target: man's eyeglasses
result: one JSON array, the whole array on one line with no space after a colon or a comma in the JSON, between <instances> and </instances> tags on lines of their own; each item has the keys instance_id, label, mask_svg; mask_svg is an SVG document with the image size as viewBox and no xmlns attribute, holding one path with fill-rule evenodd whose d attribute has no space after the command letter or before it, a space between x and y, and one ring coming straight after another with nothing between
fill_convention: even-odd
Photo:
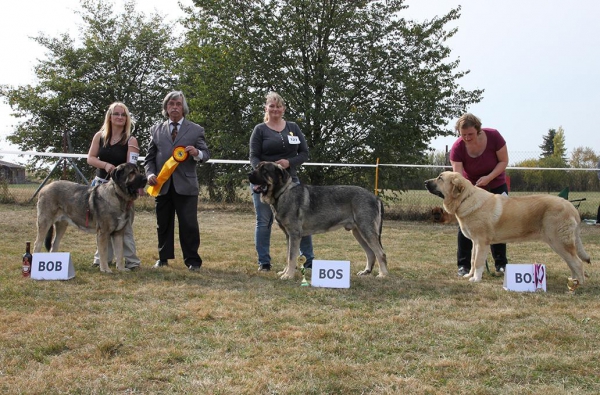
<instances>
[{"instance_id":1,"label":"man's eyeglasses","mask_svg":"<svg viewBox=\"0 0 600 395\"><path fill-rule=\"evenodd\" d=\"M125 113L120 113L114 112L116 113L112 113L111 115L117 117L127 117L127 114Z\"/></svg>"}]
</instances>

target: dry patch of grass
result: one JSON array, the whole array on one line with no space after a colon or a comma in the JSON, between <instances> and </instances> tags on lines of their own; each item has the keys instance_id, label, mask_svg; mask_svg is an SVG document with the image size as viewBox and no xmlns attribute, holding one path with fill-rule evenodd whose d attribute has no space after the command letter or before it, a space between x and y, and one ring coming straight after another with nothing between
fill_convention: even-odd
<instances>
[{"instance_id":1,"label":"dry patch of grass","mask_svg":"<svg viewBox=\"0 0 600 395\"><path fill-rule=\"evenodd\" d=\"M204 265L200 272L186 271L180 254L168 269L154 270L149 267L157 258L154 213L138 211L134 228L143 268L137 272L104 275L90 266L95 248L95 236L69 228L62 249L71 252L77 276L69 281L37 281L21 278L20 262L26 241L35 239L35 207L0 205L1 222L0 263L0 392L35 394L71 393L216 394L432 394L442 393L487 394L594 394L600 392L597 369L600 358L600 311L596 308L600 291L598 268L590 266L588 282L573 295L565 293L568 268L548 246L538 243L509 245L509 259L514 263L545 262L549 273L547 293L524 294L503 291L501 279L485 274L483 282L476 285L455 277L456 227L426 223L385 221L382 241L387 253L391 275L387 279L352 277L350 290L337 290L300 287L300 276L294 281L279 281L274 273L258 273L253 242L254 214L204 210L199 215ZM313 237L317 258L351 260L353 274L364 267L364 254L349 232L339 231ZM584 243L593 260L600 255L600 228L586 226L583 230ZM275 269L283 268L286 242L281 231L274 228L272 246Z\"/></svg>"}]
</instances>

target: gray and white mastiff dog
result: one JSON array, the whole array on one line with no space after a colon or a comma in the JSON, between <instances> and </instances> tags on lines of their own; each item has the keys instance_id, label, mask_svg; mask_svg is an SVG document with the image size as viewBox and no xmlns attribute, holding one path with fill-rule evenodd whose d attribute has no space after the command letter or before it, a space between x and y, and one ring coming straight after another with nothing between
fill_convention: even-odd
<instances>
[{"instance_id":1,"label":"gray and white mastiff dog","mask_svg":"<svg viewBox=\"0 0 600 395\"><path fill-rule=\"evenodd\" d=\"M357 275L367 275L372 272L376 257L379 263L379 278L388 275L386 255L381 244L381 234L384 210L382 202L372 193L360 187L354 186L312 186L293 183L289 174L283 167L272 162L261 162L254 171L248 175L251 183L260 187L261 201L271 205L276 221L286 235L288 247L287 265L283 271L278 273L281 279L294 279L300 241L303 236L326 232L341 228L351 231L353 235L365 251L367 259L366 267Z\"/></svg>"},{"instance_id":2,"label":"gray and white mastiff dog","mask_svg":"<svg viewBox=\"0 0 600 395\"><path fill-rule=\"evenodd\" d=\"M64 180L54 181L40 190L37 206L37 236L34 246L34 252L40 252L44 241L46 248L52 252L58 251L60 242L69 224L76 225L80 230L97 233L97 243L100 259L100 272L112 273L108 266L108 244L112 235L114 239L114 249L117 269L121 271L125 270L123 259L123 240L124 228L128 221L132 221L134 213L133 202L139 197L138 190L146 185L147 180L135 164L128 163L117 166L111 173L111 177L109 182L92 187Z\"/></svg>"}]
</instances>

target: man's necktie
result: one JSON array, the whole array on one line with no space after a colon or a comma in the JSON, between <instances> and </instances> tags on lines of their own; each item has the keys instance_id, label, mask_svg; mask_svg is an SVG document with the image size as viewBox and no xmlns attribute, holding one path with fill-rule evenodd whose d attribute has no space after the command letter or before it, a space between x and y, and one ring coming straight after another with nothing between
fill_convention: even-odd
<instances>
[{"instance_id":1,"label":"man's necktie","mask_svg":"<svg viewBox=\"0 0 600 395\"><path fill-rule=\"evenodd\" d=\"M172 140L174 141L177 135L178 130L177 129L178 123L174 122L171 123L171 124L173 127L171 134L172 136Z\"/></svg>"}]
</instances>

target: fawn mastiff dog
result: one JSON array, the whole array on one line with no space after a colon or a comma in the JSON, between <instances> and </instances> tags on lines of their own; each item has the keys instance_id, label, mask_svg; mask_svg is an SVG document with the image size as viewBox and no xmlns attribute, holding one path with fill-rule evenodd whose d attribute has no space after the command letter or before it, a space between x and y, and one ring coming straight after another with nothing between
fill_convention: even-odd
<instances>
[{"instance_id":1,"label":"fawn mastiff dog","mask_svg":"<svg viewBox=\"0 0 600 395\"><path fill-rule=\"evenodd\" d=\"M436 178L425 181L425 186L429 192L443 198L444 209L451 214L455 214L462 231L473 243L471 270L467 276L472 281L481 281L486 256L490 244L518 242L534 240L544 241L559 255L565 260L571 271L569 282L576 286L584 283L584 268L583 261L590 263L590 258L584 249L580 237L580 219L578 211L568 200L553 195L534 195L514 197L494 194L473 185L459 173L447 171L442 173Z\"/></svg>"},{"instance_id":2,"label":"fawn mastiff dog","mask_svg":"<svg viewBox=\"0 0 600 395\"><path fill-rule=\"evenodd\" d=\"M133 201L138 198L138 190L146 185L147 180L135 164L127 163L118 166L111 173L111 177L109 182L92 187L63 180L53 182L41 189L37 204L37 236L34 246L34 252L40 252L44 241L47 249L53 252L58 251L60 242L69 224L77 226L80 230L97 233L97 243L100 259L100 272L112 273L108 266L108 246L111 234L114 238L114 251L118 270L129 270L124 267L123 256L123 236L124 228L128 221L134 220Z\"/></svg>"},{"instance_id":3,"label":"fawn mastiff dog","mask_svg":"<svg viewBox=\"0 0 600 395\"><path fill-rule=\"evenodd\" d=\"M372 272L376 257L379 264L379 278L388 275L386 255L381 244L381 234L384 209L383 204L375 195L360 187L354 186L312 186L293 183L289 174L283 167L272 162L261 162L253 172L249 174L249 179L252 184L260 186L261 200L271 205L276 221L286 235L288 247L287 264L283 271L278 273L281 279L294 279L296 264L299 253L300 240L304 236L331 231L339 228L343 228L350 231L365 251L367 259L366 267L357 275L367 275Z\"/></svg>"}]
</instances>

